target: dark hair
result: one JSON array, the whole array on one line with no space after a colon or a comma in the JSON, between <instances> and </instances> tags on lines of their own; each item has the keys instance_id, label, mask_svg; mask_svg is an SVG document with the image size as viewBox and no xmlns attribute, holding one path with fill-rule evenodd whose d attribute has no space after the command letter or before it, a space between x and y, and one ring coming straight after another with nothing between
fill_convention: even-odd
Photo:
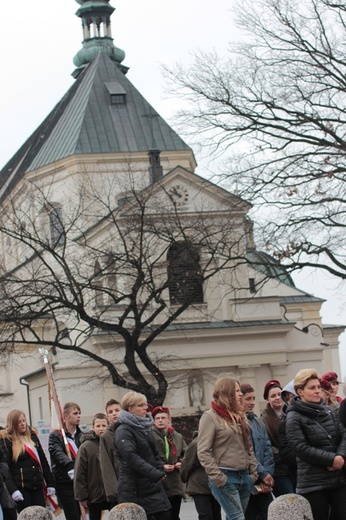
<instances>
[{"instance_id":1,"label":"dark hair","mask_svg":"<svg viewBox=\"0 0 346 520\"><path fill-rule=\"evenodd\" d=\"M248 393L252 393L254 392L254 388L248 383L244 383L240 385L241 393L244 395Z\"/></svg>"},{"instance_id":2,"label":"dark hair","mask_svg":"<svg viewBox=\"0 0 346 520\"><path fill-rule=\"evenodd\" d=\"M120 402L114 399L110 399L106 404L105 407L106 411L108 407L113 405L117 405L121 406Z\"/></svg>"},{"instance_id":3,"label":"dark hair","mask_svg":"<svg viewBox=\"0 0 346 520\"><path fill-rule=\"evenodd\" d=\"M109 423L108 419L106 415L107 414L102 413L99 413L95 414L92 421L92 425L94 426L95 421L98 419L102 420L106 420L107 422L108 423Z\"/></svg>"},{"instance_id":4,"label":"dark hair","mask_svg":"<svg viewBox=\"0 0 346 520\"><path fill-rule=\"evenodd\" d=\"M265 423L268 435L269 438L272 444L273 445L277 445L278 431L280 419L275 411L270 405L269 403L268 403L265 409L267 414L267 419L266 417Z\"/></svg>"}]
</instances>

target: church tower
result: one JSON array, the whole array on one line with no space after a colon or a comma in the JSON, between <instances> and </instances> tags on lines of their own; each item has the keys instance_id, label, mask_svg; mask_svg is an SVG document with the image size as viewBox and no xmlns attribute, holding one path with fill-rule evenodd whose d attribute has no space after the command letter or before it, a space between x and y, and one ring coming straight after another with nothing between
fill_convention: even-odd
<instances>
[{"instance_id":1,"label":"church tower","mask_svg":"<svg viewBox=\"0 0 346 520\"><path fill-rule=\"evenodd\" d=\"M115 9L110 5L109 0L76 0L80 6L76 13L82 19L83 46L74 59L76 68L72 75L76 78L74 83L42 123L4 167L0 174L0 202L10 193L21 179L29 173L32 178L35 171L54 176L55 182L59 179L55 172L65 170L64 180L72 175L86 169L98 173L102 162L102 170L118 171L124 168L124 164L130 165L131 171L141 174L142 183L149 184L178 165L194 172L196 165L194 155L191 149L145 99L126 76L128 68L122 64L126 53L114 45L111 30L111 17Z\"/></svg>"}]
</instances>

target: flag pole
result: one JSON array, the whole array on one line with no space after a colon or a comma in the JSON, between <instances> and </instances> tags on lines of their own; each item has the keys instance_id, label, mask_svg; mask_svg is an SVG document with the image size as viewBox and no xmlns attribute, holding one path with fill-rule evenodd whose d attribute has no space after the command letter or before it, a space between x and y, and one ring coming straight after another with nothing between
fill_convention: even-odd
<instances>
[{"instance_id":1,"label":"flag pole","mask_svg":"<svg viewBox=\"0 0 346 520\"><path fill-rule=\"evenodd\" d=\"M50 395L50 400L53 400L53 403L59 423L59 427L63 440L67 456L72 460L72 457L68 441L66 435L64 425L62 410L58 396L55 384L52 368L49 362L48 357L48 350L46 349L40 348L38 352L42 355L46 372L48 382L48 386ZM81 503L79 503L81 515L82 520L87 520L87 518L85 510ZM51 401L49 406L53 406L52 405Z\"/></svg>"}]
</instances>

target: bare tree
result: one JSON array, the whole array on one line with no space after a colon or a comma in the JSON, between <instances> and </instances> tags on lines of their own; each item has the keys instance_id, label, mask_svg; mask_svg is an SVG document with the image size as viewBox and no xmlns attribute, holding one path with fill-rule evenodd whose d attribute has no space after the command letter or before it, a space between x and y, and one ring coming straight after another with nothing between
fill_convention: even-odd
<instances>
[{"instance_id":1,"label":"bare tree","mask_svg":"<svg viewBox=\"0 0 346 520\"><path fill-rule=\"evenodd\" d=\"M291 269L309 266L320 268L342 279L346 278L345 258L346 252L345 225L346 178L345 174L346 142L345 96L346 90L346 9L343 3L326 0L259 0L254 3L239 1L236 9L237 23L247 36L245 42L231 45L229 54L224 60L213 54L197 54L194 65L185 70L181 65L166 71L176 93L178 88L181 96L191 102L191 106L179 114L179 119L200 142L203 135L213 154L229 152L222 178L232 190L253 203L255 208L260 209L256 217L259 232L256 236L267 250Z\"/></svg>"},{"instance_id":2,"label":"bare tree","mask_svg":"<svg viewBox=\"0 0 346 520\"><path fill-rule=\"evenodd\" d=\"M234 196L222 210L199 206L187 211L175 204L171 195L160 182L141 190L136 190L133 183L120 193L114 176L109 184L102 183L97 187L86 181L66 197L62 208L52 200L53 185L50 191L30 182L23 182L22 190L26 203L18 204L18 194L8 197L0 210L0 235L7 250L0 280L0 347L9 351L19 345L43 345L79 353L103 366L116 386L144 392L152 403L163 403L167 390L167 381L159 362L148 348L160 334L190 307L203 305L208 283L222 272L231 290L230 281L235 268L246 261L246 239L244 229L244 216L249 208L248 204ZM114 352L109 357L105 356L102 348L88 341L97 334L107 336Z\"/></svg>"}]
</instances>

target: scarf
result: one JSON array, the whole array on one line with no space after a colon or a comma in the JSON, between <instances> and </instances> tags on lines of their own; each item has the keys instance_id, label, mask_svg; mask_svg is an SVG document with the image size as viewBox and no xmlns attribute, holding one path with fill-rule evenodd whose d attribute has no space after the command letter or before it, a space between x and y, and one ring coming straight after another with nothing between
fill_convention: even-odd
<instances>
[{"instance_id":1,"label":"scarf","mask_svg":"<svg viewBox=\"0 0 346 520\"><path fill-rule=\"evenodd\" d=\"M118 416L117 423L121 424L125 424L130 426L134 428L144 435L146 436L151 432L153 424L153 418L148 414L144 417L140 417L132 413L125 410L122 410Z\"/></svg>"},{"instance_id":2,"label":"scarf","mask_svg":"<svg viewBox=\"0 0 346 520\"><path fill-rule=\"evenodd\" d=\"M249 453L252 447L252 445L249 437L250 429L245 417L238 415L236 421L234 421L229 412L214 401L212 401L211 404L212 409L220 416L228 421L235 423L240 425L246 451Z\"/></svg>"},{"instance_id":3,"label":"scarf","mask_svg":"<svg viewBox=\"0 0 346 520\"><path fill-rule=\"evenodd\" d=\"M165 451L165 457L167 462L169 461L169 457L171 452L174 461L176 462L176 448L173 441L173 436L174 428L172 427L168 427L168 429L167 434L164 435Z\"/></svg>"}]
</instances>

